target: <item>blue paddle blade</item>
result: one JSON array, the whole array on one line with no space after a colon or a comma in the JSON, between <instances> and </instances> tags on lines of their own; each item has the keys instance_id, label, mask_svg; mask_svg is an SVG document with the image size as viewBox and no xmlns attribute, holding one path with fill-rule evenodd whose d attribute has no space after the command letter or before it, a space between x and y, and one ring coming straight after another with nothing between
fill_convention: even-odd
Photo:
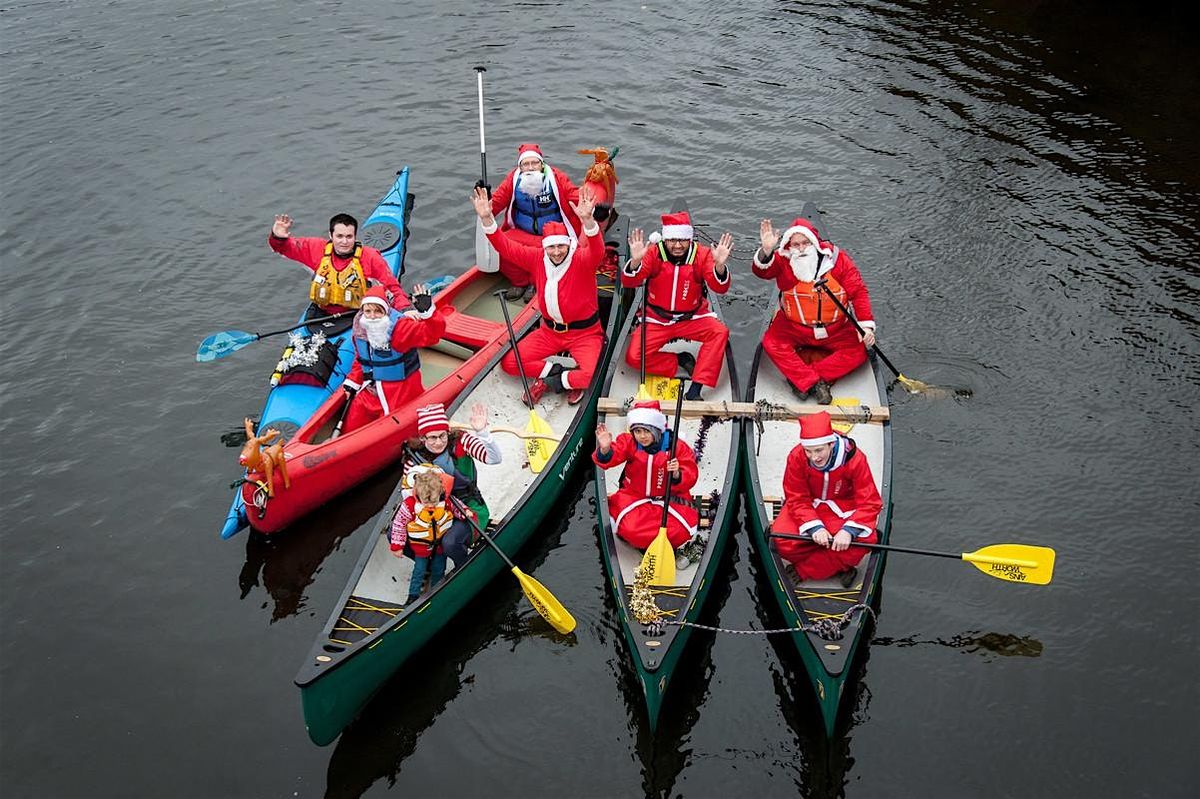
<instances>
[{"instance_id":1,"label":"blue paddle blade","mask_svg":"<svg viewBox=\"0 0 1200 799\"><path fill-rule=\"evenodd\" d=\"M230 330L213 334L205 338L199 345L195 358L199 362L207 362L221 358L257 340L258 336L242 331Z\"/></svg>"}]
</instances>

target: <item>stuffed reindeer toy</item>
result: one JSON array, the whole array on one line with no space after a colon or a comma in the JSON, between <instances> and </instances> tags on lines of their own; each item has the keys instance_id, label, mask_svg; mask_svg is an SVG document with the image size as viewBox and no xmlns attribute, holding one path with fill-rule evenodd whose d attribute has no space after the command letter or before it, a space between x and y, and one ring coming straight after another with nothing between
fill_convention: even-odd
<instances>
[{"instance_id":1,"label":"stuffed reindeer toy","mask_svg":"<svg viewBox=\"0 0 1200 799\"><path fill-rule=\"evenodd\" d=\"M271 428L265 430L261 436L254 436L252 420L246 417L244 421L247 440L239 456L239 463L245 467L248 473L262 473L265 477L268 497L274 497L274 477L276 470L283 479L285 488L290 488L290 482L287 471L286 459L283 453L283 441L281 440L264 449L263 445L268 444L280 436L279 430Z\"/></svg>"}]
</instances>

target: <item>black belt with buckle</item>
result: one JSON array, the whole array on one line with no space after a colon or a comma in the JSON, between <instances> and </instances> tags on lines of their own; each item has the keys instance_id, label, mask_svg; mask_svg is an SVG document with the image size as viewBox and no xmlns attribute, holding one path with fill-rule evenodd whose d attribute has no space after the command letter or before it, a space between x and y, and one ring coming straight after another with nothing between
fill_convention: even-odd
<instances>
[{"instance_id":1,"label":"black belt with buckle","mask_svg":"<svg viewBox=\"0 0 1200 799\"><path fill-rule=\"evenodd\" d=\"M557 333L565 333L571 330L579 330L588 328L598 323L600 318L599 312L595 312L590 316L584 319L573 321L565 324L561 324L547 317L543 317L541 323Z\"/></svg>"}]
</instances>

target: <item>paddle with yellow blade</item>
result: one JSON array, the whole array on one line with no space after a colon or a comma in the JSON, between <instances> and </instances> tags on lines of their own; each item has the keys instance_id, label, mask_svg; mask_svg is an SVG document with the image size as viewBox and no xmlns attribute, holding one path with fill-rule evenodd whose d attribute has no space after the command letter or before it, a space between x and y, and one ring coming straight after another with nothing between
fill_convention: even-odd
<instances>
[{"instance_id":1,"label":"paddle with yellow blade","mask_svg":"<svg viewBox=\"0 0 1200 799\"><path fill-rule=\"evenodd\" d=\"M876 344L871 344L872 348L889 370L893 372L901 386L911 393L920 393L932 396L946 396L969 397L973 394L971 389L935 387L918 380L907 377L898 370ZM826 280L817 280L816 287L825 294L850 321L858 331L860 335L865 336L866 332L846 306L828 286Z\"/></svg>"},{"instance_id":2,"label":"paddle with yellow blade","mask_svg":"<svg viewBox=\"0 0 1200 799\"><path fill-rule=\"evenodd\" d=\"M667 536L667 527L669 515L669 505L672 480L670 473L666 471L661 524L657 535L645 552L641 564L650 574L649 585L665 586L674 585L676 567L674 550ZM675 459L680 423L682 416L683 391L676 391L676 399L675 416L667 462Z\"/></svg>"},{"instance_id":3,"label":"paddle with yellow blade","mask_svg":"<svg viewBox=\"0 0 1200 799\"><path fill-rule=\"evenodd\" d=\"M974 552L960 553L941 552L874 543L851 542L851 546L880 550L948 558L961 560L971 563L988 576L1007 581L1037 585L1045 585L1051 582L1055 560L1055 551L1047 547L1019 544L996 544L984 547ZM810 536L771 532L770 537L777 538L812 541Z\"/></svg>"},{"instance_id":4,"label":"paddle with yellow blade","mask_svg":"<svg viewBox=\"0 0 1200 799\"><path fill-rule=\"evenodd\" d=\"M469 524L498 555L503 559L517 579L526 597L537 612L557 631L564 634L572 632L576 625L576 621L555 596L538 581L520 570L498 545L493 538L478 526L465 504L455 497L451 497L452 502Z\"/></svg>"},{"instance_id":5,"label":"paddle with yellow blade","mask_svg":"<svg viewBox=\"0 0 1200 799\"><path fill-rule=\"evenodd\" d=\"M536 474L542 472L556 447L550 442L555 438L553 428L537 414L535 402L528 402L530 409L530 418L525 430L528 435L525 445L531 471ZM524 398L532 398L527 374L524 369L515 332L513 328L503 291L498 291L493 294L498 298L525 393Z\"/></svg>"},{"instance_id":6,"label":"paddle with yellow blade","mask_svg":"<svg viewBox=\"0 0 1200 799\"><path fill-rule=\"evenodd\" d=\"M676 378L653 375L646 375L646 333L647 327L646 318L648 289L643 285L642 294L640 331L641 347L639 386L635 397L638 401L655 399L666 400L674 399L682 389L682 381Z\"/></svg>"}]
</instances>

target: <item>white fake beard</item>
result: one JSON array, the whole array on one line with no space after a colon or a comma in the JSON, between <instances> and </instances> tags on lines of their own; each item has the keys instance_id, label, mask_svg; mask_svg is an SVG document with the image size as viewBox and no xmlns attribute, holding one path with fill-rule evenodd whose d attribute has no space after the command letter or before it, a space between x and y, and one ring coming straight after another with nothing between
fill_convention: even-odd
<instances>
[{"instance_id":1,"label":"white fake beard","mask_svg":"<svg viewBox=\"0 0 1200 799\"><path fill-rule=\"evenodd\" d=\"M544 175L539 171L534 172L523 172L519 175L517 186L518 190L530 197L536 197L542 193L544 186Z\"/></svg>"},{"instance_id":2,"label":"white fake beard","mask_svg":"<svg viewBox=\"0 0 1200 799\"><path fill-rule=\"evenodd\" d=\"M390 338L388 329L390 322L388 315L374 319L370 319L363 317L360 321L370 346L375 349L390 349Z\"/></svg>"},{"instance_id":3,"label":"white fake beard","mask_svg":"<svg viewBox=\"0 0 1200 799\"><path fill-rule=\"evenodd\" d=\"M815 247L810 246L800 253L792 249L787 252L792 271L797 280L811 283L815 280L819 262L819 255Z\"/></svg>"}]
</instances>

